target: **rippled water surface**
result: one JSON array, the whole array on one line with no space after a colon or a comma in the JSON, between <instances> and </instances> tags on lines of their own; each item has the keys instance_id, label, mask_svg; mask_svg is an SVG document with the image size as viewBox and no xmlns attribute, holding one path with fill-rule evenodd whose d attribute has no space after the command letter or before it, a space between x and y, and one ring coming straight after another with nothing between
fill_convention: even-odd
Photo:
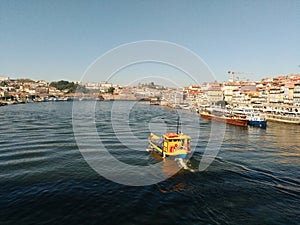
<instances>
[{"instance_id":1,"label":"rippled water surface","mask_svg":"<svg viewBox=\"0 0 300 225\"><path fill-rule=\"evenodd\" d=\"M170 178L155 184L144 186L128 186L111 181L96 173L84 159L76 144L72 126L72 102L50 102L0 107L0 224L181 224L300 224L300 127L292 125L269 123L267 129L227 126L221 148L212 164L205 171L199 172L198 166L210 137L211 131L211 122L200 119L198 125L194 122L198 115L188 112L182 112L187 118L183 121L194 140L195 151L189 162L194 171L181 170ZM131 165L147 166L161 162L161 158L155 154L146 152L147 140L150 130L160 129L159 123L168 131L174 129L175 111L165 108L138 103L130 111L127 125L118 122L123 120L122 107L126 108L130 103L120 101L117 106L120 110L112 117L113 102L98 102L95 108L95 126L103 145L116 159ZM82 120L86 119L84 109L91 107L92 102L80 102L82 109ZM86 132L79 134L89 139L91 130L86 124ZM113 174L127 173L112 167L111 170ZM200 131L198 141L193 129ZM102 151L91 143L95 150ZM114 119L113 126L110 118Z\"/></svg>"}]
</instances>

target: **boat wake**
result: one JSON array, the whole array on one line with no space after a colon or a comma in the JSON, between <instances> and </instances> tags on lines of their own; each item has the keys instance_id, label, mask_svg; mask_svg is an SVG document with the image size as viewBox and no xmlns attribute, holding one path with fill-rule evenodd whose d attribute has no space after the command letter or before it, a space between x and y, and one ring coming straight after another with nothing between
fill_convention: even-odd
<instances>
[{"instance_id":1,"label":"boat wake","mask_svg":"<svg viewBox=\"0 0 300 225\"><path fill-rule=\"evenodd\" d=\"M192 169L190 166L191 162L187 159L181 158L176 158L174 159L173 157L173 159L177 164L177 166L181 169L183 169L191 172L195 172L195 169ZM150 147L145 150L148 152L155 152L157 154L155 150L151 147ZM161 158L165 160L167 158Z\"/></svg>"},{"instance_id":2,"label":"boat wake","mask_svg":"<svg viewBox=\"0 0 300 225\"><path fill-rule=\"evenodd\" d=\"M196 171L188 166L188 161L182 158L179 158L175 159L175 160L180 168L182 168L191 172L195 172Z\"/></svg>"}]
</instances>

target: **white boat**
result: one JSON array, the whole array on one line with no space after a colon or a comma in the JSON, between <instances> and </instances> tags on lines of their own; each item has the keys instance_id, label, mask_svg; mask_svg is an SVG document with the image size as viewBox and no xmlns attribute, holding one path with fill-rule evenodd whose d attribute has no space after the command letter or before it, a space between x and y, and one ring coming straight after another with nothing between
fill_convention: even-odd
<instances>
[{"instance_id":1,"label":"white boat","mask_svg":"<svg viewBox=\"0 0 300 225\"><path fill-rule=\"evenodd\" d=\"M254 108L250 107L236 107L238 108L234 108L232 111L233 114L242 115L246 116L246 118L248 121L248 125L252 126L256 126L264 128L267 126L267 122L265 118L261 116L260 115L259 113L254 110Z\"/></svg>"},{"instance_id":2,"label":"white boat","mask_svg":"<svg viewBox=\"0 0 300 225\"><path fill-rule=\"evenodd\" d=\"M277 122L287 123L294 124L299 124L300 126L300 112L283 110L273 109L269 109L271 108L264 110L265 116L268 121Z\"/></svg>"},{"instance_id":3,"label":"white boat","mask_svg":"<svg viewBox=\"0 0 300 225\"><path fill-rule=\"evenodd\" d=\"M178 106L182 109L186 110L190 110L191 108L192 107L188 104L181 104Z\"/></svg>"}]
</instances>

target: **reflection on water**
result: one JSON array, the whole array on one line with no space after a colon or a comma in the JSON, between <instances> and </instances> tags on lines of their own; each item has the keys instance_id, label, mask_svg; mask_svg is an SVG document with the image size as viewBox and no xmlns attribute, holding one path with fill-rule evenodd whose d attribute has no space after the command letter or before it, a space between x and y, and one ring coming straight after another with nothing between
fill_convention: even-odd
<instances>
[{"instance_id":1,"label":"reflection on water","mask_svg":"<svg viewBox=\"0 0 300 225\"><path fill-rule=\"evenodd\" d=\"M153 185L138 187L132 187L118 184L105 179L90 168L81 155L75 143L72 127L72 103L49 103L18 105L0 108L1 123L0 128L0 224L51 224L55 223L74 224L232 224L298 224L300 220L300 144L300 126L275 123L269 122L267 129L250 127L246 128L227 125L221 148L216 158L206 171L195 171L181 170L166 180ZM129 164L145 166L162 161L161 170L167 177L179 168L177 163L167 159L163 162L159 154L146 152L148 135L150 131L147 122L157 122L166 121L167 129L172 129L172 123L167 122L175 114L168 109L141 104L136 106L130 115L130 133L119 126L124 139L140 140L130 142L130 148L125 146L115 137L110 120L111 102L99 102L96 107L96 126L104 144L114 157ZM211 122L201 120L199 141L193 143L196 148L190 162L192 168L197 169L211 132ZM194 126L186 119L186 128L192 130ZM90 102L81 102L82 108L86 108ZM187 112L187 118L198 115ZM120 172L111 168L116 174Z\"/></svg>"}]
</instances>

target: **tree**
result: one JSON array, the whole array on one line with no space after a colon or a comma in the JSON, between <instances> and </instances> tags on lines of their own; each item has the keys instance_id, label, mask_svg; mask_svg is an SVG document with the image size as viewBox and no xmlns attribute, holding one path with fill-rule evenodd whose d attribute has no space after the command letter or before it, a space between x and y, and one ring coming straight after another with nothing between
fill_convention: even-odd
<instances>
[{"instance_id":1,"label":"tree","mask_svg":"<svg viewBox=\"0 0 300 225\"><path fill-rule=\"evenodd\" d=\"M108 93L113 94L115 89L114 87L109 87L108 89Z\"/></svg>"},{"instance_id":2,"label":"tree","mask_svg":"<svg viewBox=\"0 0 300 225\"><path fill-rule=\"evenodd\" d=\"M225 101L223 100L221 101L216 102L216 105L221 105L219 106L224 107L229 104Z\"/></svg>"},{"instance_id":3,"label":"tree","mask_svg":"<svg viewBox=\"0 0 300 225\"><path fill-rule=\"evenodd\" d=\"M70 82L62 80L61 81L55 82L51 82L49 86L55 87L57 89L61 91L64 90L68 90L68 92L73 93L76 91L78 84L74 84L74 82Z\"/></svg>"},{"instance_id":4,"label":"tree","mask_svg":"<svg viewBox=\"0 0 300 225\"><path fill-rule=\"evenodd\" d=\"M81 92L87 94L85 93L90 93L93 91L88 89L84 86L80 85L78 85L76 90L77 92Z\"/></svg>"},{"instance_id":5,"label":"tree","mask_svg":"<svg viewBox=\"0 0 300 225\"><path fill-rule=\"evenodd\" d=\"M154 83L155 82L151 82L151 84L150 82L148 86L150 87L148 88L155 88L156 87Z\"/></svg>"},{"instance_id":6,"label":"tree","mask_svg":"<svg viewBox=\"0 0 300 225\"><path fill-rule=\"evenodd\" d=\"M0 84L0 86L4 87L8 85L8 82L6 81L1 81Z\"/></svg>"}]
</instances>

